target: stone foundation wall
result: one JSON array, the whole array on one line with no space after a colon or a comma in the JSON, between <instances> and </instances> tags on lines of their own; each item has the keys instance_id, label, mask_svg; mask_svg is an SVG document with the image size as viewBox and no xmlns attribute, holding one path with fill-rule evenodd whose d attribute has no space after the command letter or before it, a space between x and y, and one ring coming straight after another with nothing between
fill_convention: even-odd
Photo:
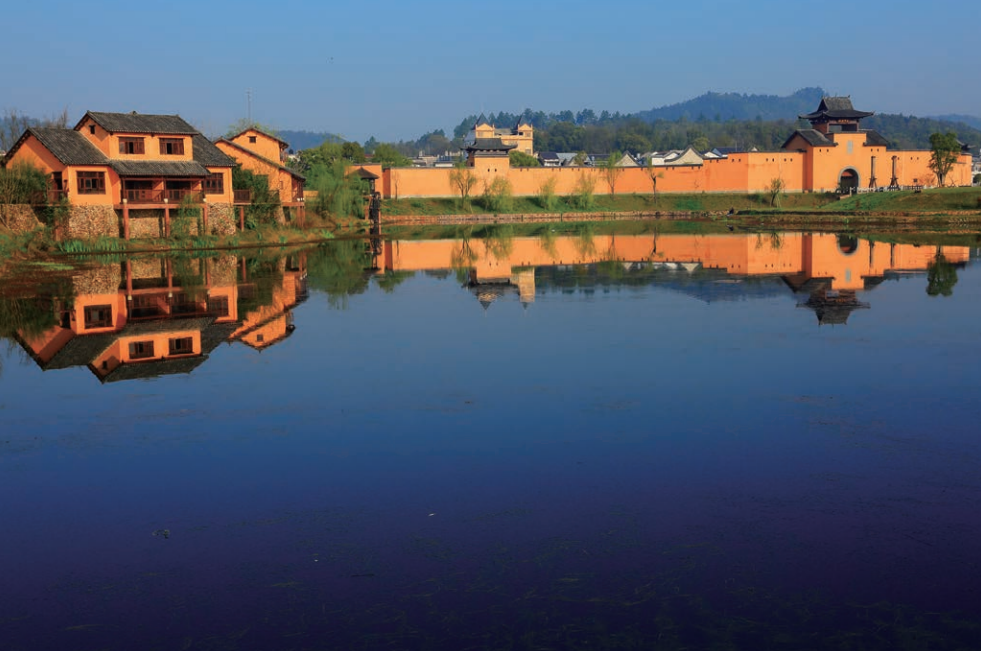
<instances>
[{"instance_id":1,"label":"stone foundation wall","mask_svg":"<svg viewBox=\"0 0 981 651\"><path fill-rule=\"evenodd\" d=\"M163 267L163 261L158 258L142 258L136 257L130 259L130 263L132 270L132 275L134 279L156 279L164 276Z\"/></svg>"},{"instance_id":2,"label":"stone foundation wall","mask_svg":"<svg viewBox=\"0 0 981 651\"><path fill-rule=\"evenodd\" d=\"M129 215L129 227L130 239L153 239L162 237L163 229L164 209L147 209L145 210L130 210Z\"/></svg>"},{"instance_id":3,"label":"stone foundation wall","mask_svg":"<svg viewBox=\"0 0 981 651\"><path fill-rule=\"evenodd\" d=\"M111 264L95 268L90 268L77 272L73 277L73 288L77 294L113 294L118 291L122 281L121 264Z\"/></svg>"},{"instance_id":4,"label":"stone foundation wall","mask_svg":"<svg viewBox=\"0 0 981 651\"><path fill-rule=\"evenodd\" d=\"M8 229L14 232L27 232L43 226L39 220L34 208L29 205L15 204L13 205L7 205L0 208L6 221L6 225ZM1 226L4 221L0 221Z\"/></svg>"},{"instance_id":5,"label":"stone foundation wall","mask_svg":"<svg viewBox=\"0 0 981 651\"><path fill-rule=\"evenodd\" d=\"M101 237L120 237L120 222L116 211L110 206L71 206L69 219L67 236L72 239L93 239Z\"/></svg>"},{"instance_id":6,"label":"stone foundation wall","mask_svg":"<svg viewBox=\"0 0 981 651\"><path fill-rule=\"evenodd\" d=\"M210 261L210 271L213 285L218 286L228 286L237 284L238 274L238 258L233 255L220 255Z\"/></svg>"},{"instance_id":7,"label":"stone foundation wall","mask_svg":"<svg viewBox=\"0 0 981 651\"><path fill-rule=\"evenodd\" d=\"M224 236L234 235L237 230L237 217L233 204L216 203L214 204L208 204L209 211L208 218L208 228L209 234Z\"/></svg>"}]
</instances>

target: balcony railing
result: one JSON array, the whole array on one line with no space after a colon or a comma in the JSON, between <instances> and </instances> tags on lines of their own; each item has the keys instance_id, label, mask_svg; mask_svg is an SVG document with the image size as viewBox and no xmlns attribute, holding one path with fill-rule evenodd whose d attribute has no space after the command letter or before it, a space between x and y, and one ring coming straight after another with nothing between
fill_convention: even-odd
<instances>
[{"instance_id":1,"label":"balcony railing","mask_svg":"<svg viewBox=\"0 0 981 651\"><path fill-rule=\"evenodd\" d=\"M251 203L252 198L252 194L251 190L245 189L237 189L233 191L234 199L234 203Z\"/></svg>"},{"instance_id":2,"label":"balcony railing","mask_svg":"<svg viewBox=\"0 0 981 651\"><path fill-rule=\"evenodd\" d=\"M129 203L141 203L162 204L166 201L168 203L181 203L182 201L189 200L194 203L201 203L203 200L203 194L199 191L187 189L166 189L162 190L152 189L123 189L121 197Z\"/></svg>"}]
</instances>

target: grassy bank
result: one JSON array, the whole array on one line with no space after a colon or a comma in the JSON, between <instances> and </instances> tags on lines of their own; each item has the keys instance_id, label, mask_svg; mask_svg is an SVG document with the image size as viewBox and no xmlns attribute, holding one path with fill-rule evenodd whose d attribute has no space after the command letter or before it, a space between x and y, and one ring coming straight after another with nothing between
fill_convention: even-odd
<instances>
[{"instance_id":1,"label":"grassy bank","mask_svg":"<svg viewBox=\"0 0 981 651\"><path fill-rule=\"evenodd\" d=\"M555 204L548 210L537 197L513 197L509 214L526 214L563 213L572 215L591 212L727 212L731 209L738 211L770 209L769 197L758 194L669 194L659 193L656 199L649 194L594 195L591 206L586 208L576 204L574 197L555 196ZM458 199L450 198L416 198L393 200L386 200L383 205L383 216L433 216L474 212L488 212L481 198L471 198L469 208ZM781 197L781 209L800 210L817 210L838 200L835 195L819 193L798 193Z\"/></svg>"},{"instance_id":2,"label":"grassy bank","mask_svg":"<svg viewBox=\"0 0 981 651\"><path fill-rule=\"evenodd\" d=\"M936 189L920 192L906 191L867 193L843 198L831 193L790 193L779 196L776 206L770 206L770 196L761 193L747 194L736 193L658 194L656 201L652 195L624 194L615 196L595 195L589 209L576 206L573 197L556 197L554 206L548 210L537 197L514 197L507 214L528 215L556 213L572 216L588 212L685 213L726 213L731 210L744 214L777 216L806 214L879 215L885 216L974 212L981 215L981 187ZM384 201L383 219L396 220L400 217L419 217L477 213L490 213L480 197L475 197L466 205L454 198L415 198Z\"/></svg>"}]
</instances>

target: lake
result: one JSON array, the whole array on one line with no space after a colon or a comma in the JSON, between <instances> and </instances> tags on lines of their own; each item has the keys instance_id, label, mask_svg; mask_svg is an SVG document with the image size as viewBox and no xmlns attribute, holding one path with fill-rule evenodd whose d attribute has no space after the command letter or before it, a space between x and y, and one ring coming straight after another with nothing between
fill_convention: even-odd
<instances>
[{"instance_id":1,"label":"lake","mask_svg":"<svg viewBox=\"0 0 981 651\"><path fill-rule=\"evenodd\" d=\"M315 248L162 257L92 259L76 272L41 271L3 282L0 366L0 640L7 651L135 649L967 649L981 640L981 437L981 375L981 268L972 245L829 233L602 233L587 224L572 234L543 229L529 237L504 226L487 234L434 240L336 240Z\"/></svg>"}]
</instances>

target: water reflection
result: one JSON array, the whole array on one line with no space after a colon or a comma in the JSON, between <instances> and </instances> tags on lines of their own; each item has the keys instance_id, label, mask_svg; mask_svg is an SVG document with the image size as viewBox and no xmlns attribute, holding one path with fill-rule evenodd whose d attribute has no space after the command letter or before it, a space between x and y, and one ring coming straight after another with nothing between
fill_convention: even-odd
<instances>
[{"instance_id":1,"label":"water reflection","mask_svg":"<svg viewBox=\"0 0 981 651\"><path fill-rule=\"evenodd\" d=\"M878 242L847 235L790 233L695 235L597 235L586 225L576 235L560 236L548 232L538 237L518 237L506 226L485 239L346 241L278 257L219 256L211 258L134 258L79 271L66 283L44 283L29 291L29 299L5 299L6 329L43 371L86 366L102 383L188 373L200 366L221 343L241 343L260 351L284 340L295 331L293 309L308 298L308 282L326 293L331 304L343 308L348 297L364 292L373 278L379 288L390 293L418 271L441 278L453 273L486 310L496 301L512 297L528 308L540 293L578 291L588 294L599 288L657 286L710 302L794 293L799 307L814 311L818 325L845 325L853 311L871 307L862 296L888 278L927 273L927 294L950 296L957 281L957 268L969 261L970 249L962 246L923 246Z\"/></svg>"},{"instance_id":2,"label":"water reflection","mask_svg":"<svg viewBox=\"0 0 981 651\"><path fill-rule=\"evenodd\" d=\"M214 258L186 259L137 258L84 270L73 275L69 294L41 297L51 311L44 315L54 323L40 331L36 322L15 329L16 339L43 371L85 366L103 383L192 372L222 343L241 343L260 350L286 339L294 329L292 309L307 299L305 255L294 255L272 260L250 259L226 255Z\"/></svg>"},{"instance_id":3,"label":"water reflection","mask_svg":"<svg viewBox=\"0 0 981 651\"><path fill-rule=\"evenodd\" d=\"M37 350L0 376L0 477L3 482L0 629L4 651L43 649L514 648L823 649L974 648L981 608L976 550L980 527L978 376L965 361L977 353L981 274L963 247L901 246L847 236L776 234L606 236L585 228L526 239L505 228L488 238L373 243L355 239L288 254L116 260L34 285L5 283L0 335ZM194 363L191 374L149 383L115 381ZM58 374L38 371L74 359L80 364ZM824 303L796 309L816 295ZM872 308L854 312L851 298Z\"/></svg>"},{"instance_id":4,"label":"water reflection","mask_svg":"<svg viewBox=\"0 0 981 651\"><path fill-rule=\"evenodd\" d=\"M584 228L577 236L515 237L506 233L474 243L470 239L385 242L381 263L388 274L451 268L464 272L465 281L484 307L509 294L527 306L541 290L619 285L623 286L657 284L677 289L708 302L784 291L781 286L766 281L778 280L800 298L798 306L814 310L819 325L843 325L854 310L871 307L859 296L887 279L930 271L928 293L949 295L956 280L956 268L969 260L970 248L962 246L923 246L878 242L847 235L790 233L695 235L597 235Z\"/></svg>"}]
</instances>

